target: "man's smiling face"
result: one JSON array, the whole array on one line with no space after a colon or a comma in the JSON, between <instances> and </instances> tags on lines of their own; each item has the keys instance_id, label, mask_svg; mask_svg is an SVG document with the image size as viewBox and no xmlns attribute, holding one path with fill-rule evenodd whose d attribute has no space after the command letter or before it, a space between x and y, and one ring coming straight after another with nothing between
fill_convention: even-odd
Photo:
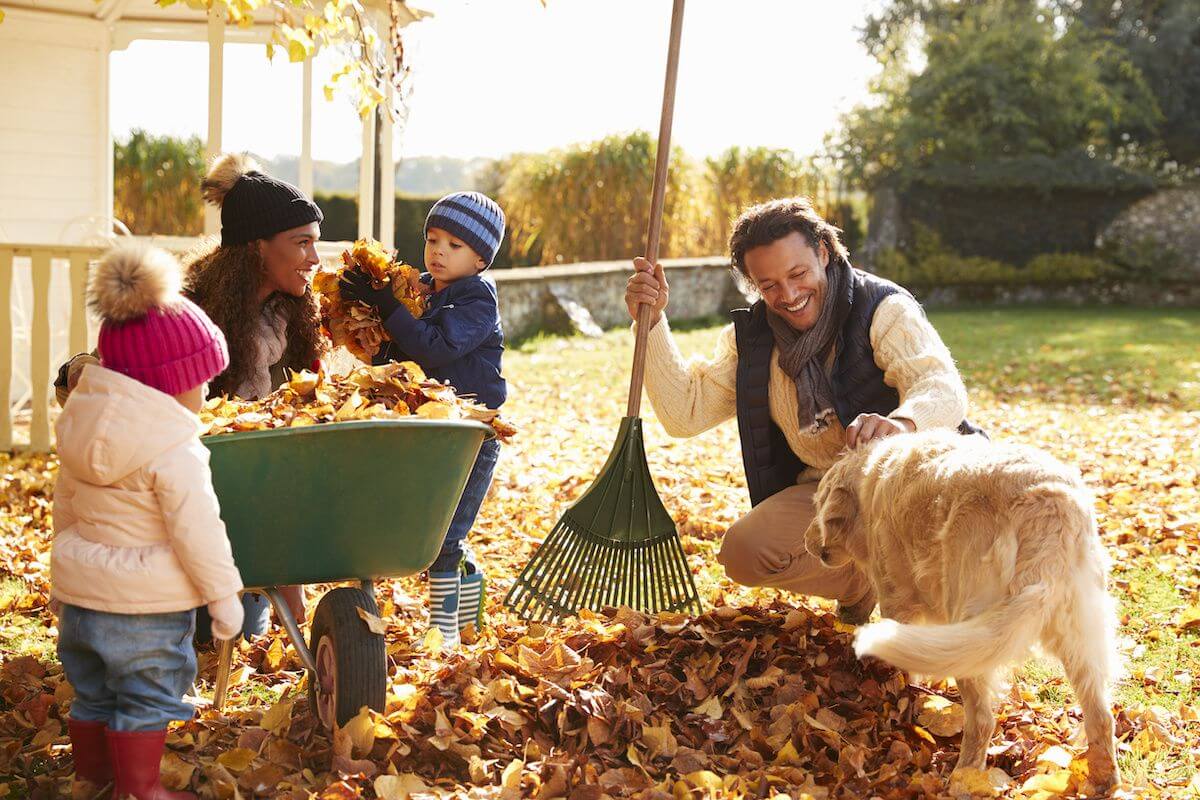
<instances>
[{"instance_id":1,"label":"man's smiling face","mask_svg":"<svg viewBox=\"0 0 1200 800\"><path fill-rule=\"evenodd\" d=\"M781 239L746 251L743 261L747 272L770 309L798 331L807 331L814 326L820 314L827 286L826 268L830 257L823 242L814 250L801 233L794 231Z\"/></svg>"}]
</instances>

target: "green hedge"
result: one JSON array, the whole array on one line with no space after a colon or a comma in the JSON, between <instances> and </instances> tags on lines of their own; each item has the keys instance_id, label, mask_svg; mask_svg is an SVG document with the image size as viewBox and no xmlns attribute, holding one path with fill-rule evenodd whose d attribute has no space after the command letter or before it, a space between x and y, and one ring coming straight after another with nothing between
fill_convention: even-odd
<instances>
[{"instance_id":1,"label":"green hedge","mask_svg":"<svg viewBox=\"0 0 1200 800\"><path fill-rule=\"evenodd\" d=\"M1097 237L1119 213L1146 193L1142 188L1117 190L1077 189L987 188L916 183L900 193L902 213L909 228L923 226L939 233L951 250L962 255L985 258L1020 265L1043 253L1089 253L1095 250Z\"/></svg>"},{"instance_id":2,"label":"green hedge","mask_svg":"<svg viewBox=\"0 0 1200 800\"><path fill-rule=\"evenodd\" d=\"M959 254L947 246L937 232L918 226L914 232L914 244L908 253L891 248L878 254L873 263L875 273L906 286L984 285L1005 284L1040 284L1045 285L1088 282L1129 276L1128 270L1097 256L1078 253L1047 253L1034 256L1023 266L1017 266L994 259Z\"/></svg>"},{"instance_id":3,"label":"green hedge","mask_svg":"<svg viewBox=\"0 0 1200 800\"><path fill-rule=\"evenodd\" d=\"M399 258L405 262L423 268L424 221L438 196L410 196L397 194L395 200L395 239ZM358 204L356 195L339 193L317 193L313 198L325 216L322 226L322 238L329 241L352 240L357 239L358 223ZM515 264L510 253L510 237L507 232L493 265L498 268L527 265L527 261Z\"/></svg>"}]
</instances>

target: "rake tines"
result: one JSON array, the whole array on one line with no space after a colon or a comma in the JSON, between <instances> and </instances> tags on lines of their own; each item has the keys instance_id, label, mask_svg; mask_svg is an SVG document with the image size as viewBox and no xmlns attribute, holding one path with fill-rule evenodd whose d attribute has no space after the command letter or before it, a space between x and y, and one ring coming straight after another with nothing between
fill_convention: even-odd
<instances>
[{"instance_id":1,"label":"rake tines","mask_svg":"<svg viewBox=\"0 0 1200 800\"><path fill-rule=\"evenodd\" d=\"M650 613L666 611L699 613L699 600L675 525L655 491L645 457L640 418L623 419L615 446L595 482L565 514L520 574L504 602L526 620L551 621L575 614L582 608L625 606Z\"/></svg>"}]
</instances>

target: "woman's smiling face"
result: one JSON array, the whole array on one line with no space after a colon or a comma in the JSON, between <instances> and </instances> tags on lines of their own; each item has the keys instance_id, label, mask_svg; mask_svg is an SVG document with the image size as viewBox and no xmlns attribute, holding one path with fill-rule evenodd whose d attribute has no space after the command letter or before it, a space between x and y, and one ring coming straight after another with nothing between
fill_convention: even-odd
<instances>
[{"instance_id":1,"label":"woman's smiling face","mask_svg":"<svg viewBox=\"0 0 1200 800\"><path fill-rule=\"evenodd\" d=\"M316 244L320 237L319 223L314 222L303 226L284 231L267 240L260 240L259 246L265 267L265 276L262 289L264 298L277 291L290 295L300 297L306 293L313 274L320 261L316 251Z\"/></svg>"},{"instance_id":2,"label":"woman's smiling face","mask_svg":"<svg viewBox=\"0 0 1200 800\"><path fill-rule=\"evenodd\" d=\"M746 251L743 261L748 275L771 310L796 330L806 331L812 328L819 317L827 287L828 250L822 242L815 251L801 233L794 231L781 239Z\"/></svg>"}]
</instances>

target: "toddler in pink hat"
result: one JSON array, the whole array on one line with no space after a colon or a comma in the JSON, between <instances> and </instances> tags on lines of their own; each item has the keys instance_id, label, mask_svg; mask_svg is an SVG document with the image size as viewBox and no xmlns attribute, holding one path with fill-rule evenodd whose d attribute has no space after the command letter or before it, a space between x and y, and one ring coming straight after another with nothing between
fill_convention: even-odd
<instances>
[{"instance_id":1,"label":"toddler in pink hat","mask_svg":"<svg viewBox=\"0 0 1200 800\"><path fill-rule=\"evenodd\" d=\"M181 700L197 674L194 649L195 607L207 606L217 638L232 639L242 628L241 582L212 485L207 450L199 440L199 417L206 383L229 366L225 338L203 311L180 295L180 266L163 250L135 244L112 249L100 263L89 285L89 306L100 316L99 363L86 366L56 425L60 469L54 495L51 595L59 614L58 655L75 693L68 722L77 779L100 789L112 782L114 796L153 800L194 797L191 793L167 791L160 783L159 766L170 721L191 719L192 707Z\"/></svg>"}]
</instances>

